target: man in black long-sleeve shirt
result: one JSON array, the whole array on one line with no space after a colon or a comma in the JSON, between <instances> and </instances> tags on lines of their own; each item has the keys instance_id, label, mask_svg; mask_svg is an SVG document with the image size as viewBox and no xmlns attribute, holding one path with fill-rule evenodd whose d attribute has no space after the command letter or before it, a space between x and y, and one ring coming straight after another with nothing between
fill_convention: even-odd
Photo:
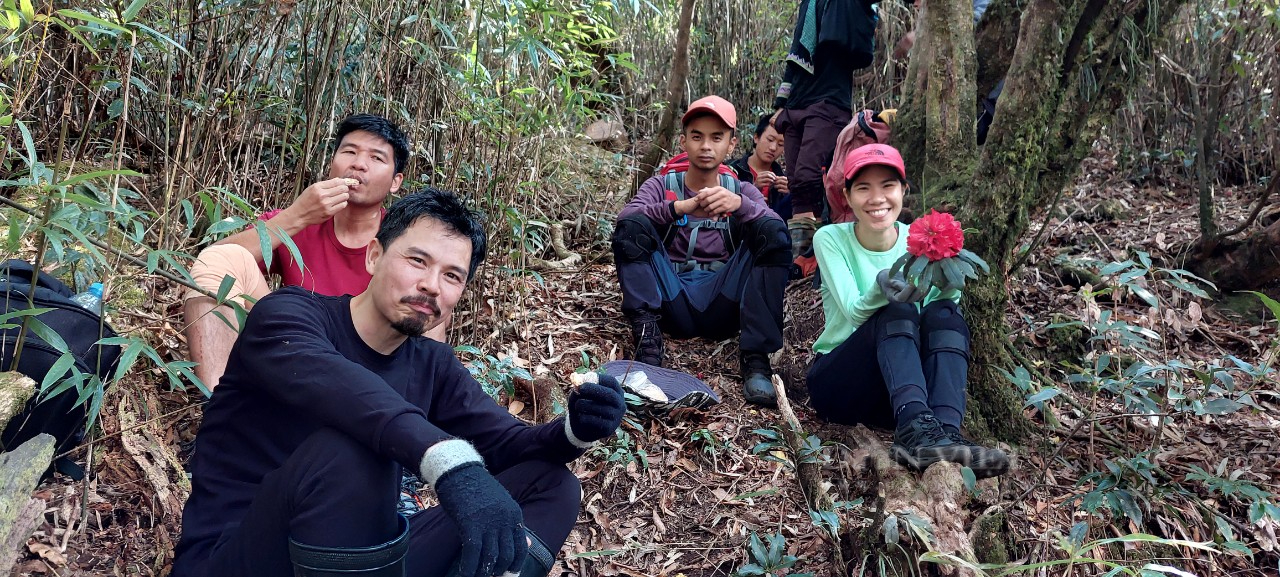
<instances>
[{"instance_id":1,"label":"man in black long-sleeve shirt","mask_svg":"<svg viewBox=\"0 0 1280 577\"><path fill-rule=\"evenodd\" d=\"M365 259L373 280L361 296L327 297L290 286L258 301L233 348L225 375L207 407L191 464L193 491L186 508L172 576L403 576L408 566L413 575L545 575L575 522L581 496L578 481L564 465L598 440L612 435L625 411L621 388L605 375L571 394L566 418L532 427L514 418L487 396L446 345L420 336L449 316L485 252L486 240L479 219L451 194L429 189L396 202L388 211ZM396 515L400 466L417 471L435 490L442 504L406 518Z\"/></svg>"}]
</instances>

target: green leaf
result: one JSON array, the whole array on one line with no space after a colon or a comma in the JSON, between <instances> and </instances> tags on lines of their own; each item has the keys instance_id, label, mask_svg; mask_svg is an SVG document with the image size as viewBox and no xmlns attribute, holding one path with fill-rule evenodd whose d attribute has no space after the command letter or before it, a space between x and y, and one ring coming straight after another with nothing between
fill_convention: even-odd
<instances>
[{"instance_id":1,"label":"green leaf","mask_svg":"<svg viewBox=\"0 0 1280 577\"><path fill-rule=\"evenodd\" d=\"M1255 291L1241 291L1252 294L1258 298L1271 313L1275 319L1280 319L1280 303L1274 299L1263 293Z\"/></svg>"},{"instance_id":2,"label":"green leaf","mask_svg":"<svg viewBox=\"0 0 1280 577\"><path fill-rule=\"evenodd\" d=\"M149 346L143 341L132 342L131 341L124 349L119 360L114 374L112 378L113 381L118 381L133 368L136 363L143 348ZM99 344L108 344L100 341Z\"/></svg>"},{"instance_id":3,"label":"green leaf","mask_svg":"<svg viewBox=\"0 0 1280 577\"><path fill-rule=\"evenodd\" d=\"M913 281L919 278L929 262L928 258L924 256L919 256L912 262L905 276L908 281ZM916 286L921 286L917 284Z\"/></svg>"},{"instance_id":4,"label":"green leaf","mask_svg":"<svg viewBox=\"0 0 1280 577\"><path fill-rule=\"evenodd\" d=\"M64 354L68 353L69 347L61 335L54 331L42 321L36 317L31 317L26 320L28 330L59 352Z\"/></svg>"},{"instance_id":5,"label":"green leaf","mask_svg":"<svg viewBox=\"0 0 1280 577\"><path fill-rule=\"evenodd\" d=\"M1045 388L1027 398L1023 406L1035 406L1040 407L1043 402L1051 399L1057 396L1062 392L1056 388Z\"/></svg>"},{"instance_id":6,"label":"green leaf","mask_svg":"<svg viewBox=\"0 0 1280 577\"><path fill-rule=\"evenodd\" d=\"M1087 522L1082 521L1074 524L1071 528L1068 537L1069 540L1077 549L1082 546L1087 535L1089 527Z\"/></svg>"},{"instance_id":7,"label":"green leaf","mask_svg":"<svg viewBox=\"0 0 1280 577\"><path fill-rule=\"evenodd\" d=\"M976 493L976 475L972 469L967 466L962 466L961 471L962 478L965 488L972 493Z\"/></svg>"},{"instance_id":8,"label":"green leaf","mask_svg":"<svg viewBox=\"0 0 1280 577\"><path fill-rule=\"evenodd\" d=\"M908 261L914 257L910 253L906 253L894 262L889 271L889 277L893 278L899 274L907 265Z\"/></svg>"},{"instance_id":9,"label":"green leaf","mask_svg":"<svg viewBox=\"0 0 1280 577\"><path fill-rule=\"evenodd\" d=\"M951 288L958 289L963 288L964 284L964 276L954 261L956 259L943 259L941 262L942 268L948 284Z\"/></svg>"},{"instance_id":10,"label":"green leaf","mask_svg":"<svg viewBox=\"0 0 1280 577\"><path fill-rule=\"evenodd\" d=\"M20 0L19 5L19 9L22 15L23 20L27 23L31 23L35 21L35 14L33 5L31 0Z\"/></svg>"},{"instance_id":11,"label":"green leaf","mask_svg":"<svg viewBox=\"0 0 1280 577\"><path fill-rule=\"evenodd\" d=\"M48 370L45 374L40 385L40 390L42 394L46 391L50 390L51 386L69 372L75 366L75 356L71 353L67 352L62 354Z\"/></svg>"},{"instance_id":12,"label":"green leaf","mask_svg":"<svg viewBox=\"0 0 1280 577\"><path fill-rule=\"evenodd\" d=\"M1234 400L1226 398L1217 398L1204 403L1202 410L1197 412L1197 414L1204 414L1221 415L1231 413L1240 410L1244 405Z\"/></svg>"},{"instance_id":13,"label":"green leaf","mask_svg":"<svg viewBox=\"0 0 1280 577\"><path fill-rule=\"evenodd\" d=\"M757 534L753 532L748 542L748 549L752 559L759 563L767 562L769 558L766 546L762 541Z\"/></svg>"},{"instance_id":14,"label":"green leaf","mask_svg":"<svg viewBox=\"0 0 1280 577\"><path fill-rule=\"evenodd\" d=\"M254 228L257 234L264 264L264 266L267 270L271 269L273 253L270 233L268 230L266 221L260 220L254 220Z\"/></svg>"},{"instance_id":15,"label":"green leaf","mask_svg":"<svg viewBox=\"0 0 1280 577\"><path fill-rule=\"evenodd\" d=\"M899 522L896 515L890 514L885 519L880 529L886 544L897 544L900 539Z\"/></svg>"},{"instance_id":16,"label":"green leaf","mask_svg":"<svg viewBox=\"0 0 1280 577\"><path fill-rule=\"evenodd\" d=\"M72 9L61 9L56 12L62 16L100 25L106 28L120 32L125 33L129 32L126 28L117 23L111 22L81 11Z\"/></svg>"},{"instance_id":17,"label":"green leaf","mask_svg":"<svg viewBox=\"0 0 1280 577\"><path fill-rule=\"evenodd\" d=\"M59 185L68 187L76 185L86 181L108 176L145 176L142 174L131 170L123 169L121 170L103 170L90 172L73 176L62 180Z\"/></svg>"},{"instance_id":18,"label":"green leaf","mask_svg":"<svg viewBox=\"0 0 1280 577\"><path fill-rule=\"evenodd\" d=\"M225 275L219 286L216 297L216 301L219 303L225 302L230 291L234 286L236 279L230 275Z\"/></svg>"},{"instance_id":19,"label":"green leaf","mask_svg":"<svg viewBox=\"0 0 1280 577\"><path fill-rule=\"evenodd\" d=\"M985 274L990 272L989 264L975 253L966 249L961 249L958 255L967 262L982 269Z\"/></svg>"},{"instance_id":20,"label":"green leaf","mask_svg":"<svg viewBox=\"0 0 1280 577\"><path fill-rule=\"evenodd\" d=\"M133 21L145 6L149 0L133 0L125 10L122 15L122 21L129 22Z\"/></svg>"}]
</instances>

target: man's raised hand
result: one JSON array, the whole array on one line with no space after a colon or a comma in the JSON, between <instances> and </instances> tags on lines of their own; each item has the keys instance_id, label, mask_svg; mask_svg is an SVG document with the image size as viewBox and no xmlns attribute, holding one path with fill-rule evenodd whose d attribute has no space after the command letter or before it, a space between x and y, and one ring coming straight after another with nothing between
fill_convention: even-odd
<instances>
[{"instance_id":1,"label":"man's raised hand","mask_svg":"<svg viewBox=\"0 0 1280 577\"><path fill-rule=\"evenodd\" d=\"M293 204L289 208L301 222L305 226L323 223L345 208L349 199L351 187L358 183L355 179L343 178L334 178L317 182L307 187Z\"/></svg>"}]
</instances>

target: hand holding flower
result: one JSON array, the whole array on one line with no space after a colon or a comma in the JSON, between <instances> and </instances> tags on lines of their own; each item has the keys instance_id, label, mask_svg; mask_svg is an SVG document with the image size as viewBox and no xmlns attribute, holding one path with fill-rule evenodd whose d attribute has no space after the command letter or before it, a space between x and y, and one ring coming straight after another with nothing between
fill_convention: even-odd
<instances>
[{"instance_id":1,"label":"hand holding flower","mask_svg":"<svg viewBox=\"0 0 1280 577\"><path fill-rule=\"evenodd\" d=\"M952 215L931 210L929 214L920 217L912 223L907 240L907 253L889 269L889 276L902 275L908 283L926 290L934 286L943 291L963 288L966 278L976 279L978 267L984 272L990 272L987 263L975 254L963 248L963 229Z\"/></svg>"}]
</instances>

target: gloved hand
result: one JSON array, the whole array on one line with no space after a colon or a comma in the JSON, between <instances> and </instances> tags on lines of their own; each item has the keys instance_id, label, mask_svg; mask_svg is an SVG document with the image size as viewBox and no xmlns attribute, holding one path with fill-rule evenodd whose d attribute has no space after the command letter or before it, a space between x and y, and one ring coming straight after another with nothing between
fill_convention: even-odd
<instances>
[{"instance_id":1,"label":"gloved hand","mask_svg":"<svg viewBox=\"0 0 1280 577\"><path fill-rule=\"evenodd\" d=\"M613 435L621 423L626 411L625 401L622 388L615 378L607 374L599 373L589 373L580 387L569 395L568 402L568 416L566 420L566 435L575 446L584 447L596 441Z\"/></svg>"},{"instance_id":2,"label":"gloved hand","mask_svg":"<svg viewBox=\"0 0 1280 577\"><path fill-rule=\"evenodd\" d=\"M888 268L879 272L876 279L878 285L889 301L897 303L913 303L922 301L929 292L927 288L917 287L907 282L902 273L890 277Z\"/></svg>"},{"instance_id":3,"label":"gloved hand","mask_svg":"<svg viewBox=\"0 0 1280 577\"><path fill-rule=\"evenodd\" d=\"M444 509L457 526L462 545L456 565L458 577L490 577L509 572L518 572L524 564L528 547L521 509L504 487L479 463L464 465L447 472L436 481L434 488Z\"/></svg>"}]
</instances>

